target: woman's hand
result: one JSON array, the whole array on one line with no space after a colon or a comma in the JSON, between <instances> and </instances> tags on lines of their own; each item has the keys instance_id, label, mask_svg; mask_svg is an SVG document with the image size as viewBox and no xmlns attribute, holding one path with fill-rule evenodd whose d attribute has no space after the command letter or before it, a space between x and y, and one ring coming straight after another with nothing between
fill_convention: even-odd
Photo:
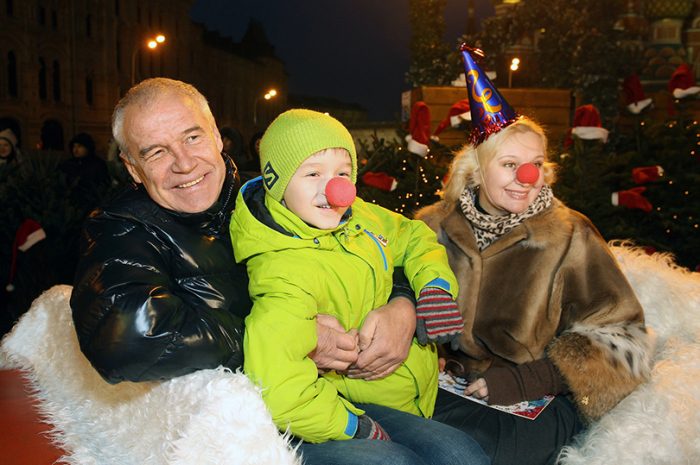
<instances>
[{"instance_id":1,"label":"woman's hand","mask_svg":"<svg viewBox=\"0 0 700 465\"><path fill-rule=\"evenodd\" d=\"M465 394L487 402L489 398L488 386L484 378L478 378L477 380L469 384L465 389Z\"/></svg>"}]
</instances>

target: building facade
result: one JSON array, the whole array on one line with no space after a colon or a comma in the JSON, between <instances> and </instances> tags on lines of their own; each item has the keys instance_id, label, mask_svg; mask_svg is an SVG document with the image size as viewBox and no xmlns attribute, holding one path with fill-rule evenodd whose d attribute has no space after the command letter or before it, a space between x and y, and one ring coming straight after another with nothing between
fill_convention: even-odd
<instances>
[{"instance_id":1,"label":"building facade","mask_svg":"<svg viewBox=\"0 0 700 465\"><path fill-rule=\"evenodd\" d=\"M240 44L222 37L191 21L189 14L193 0L28 0L0 0L0 128L9 127L19 136L21 149L64 150L69 139L76 133L88 131L95 139L100 153L105 154L111 138L110 119L115 104L134 83L148 77L163 76L190 82L207 97L218 123L239 128L245 137L261 129L286 106L287 77L284 65L274 54L274 49L260 32L261 25L253 23ZM146 42L161 33L166 39L154 49L148 49ZM261 98L271 88L277 89L277 97L268 101Z\"/></svg>"}]
</instances>

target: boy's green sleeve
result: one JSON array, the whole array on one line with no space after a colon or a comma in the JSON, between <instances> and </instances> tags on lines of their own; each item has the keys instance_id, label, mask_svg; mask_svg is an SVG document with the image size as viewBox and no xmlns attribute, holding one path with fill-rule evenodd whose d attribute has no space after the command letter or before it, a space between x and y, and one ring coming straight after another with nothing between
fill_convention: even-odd
<instances>
[{"instance_id":1,"label":"boy's green sleeve","mask_svg":"<svg viewBox=\"0 0 700 465\"><path fill-rule=\"evenodd\" d=\"M251 313L247 318L244 345L244 370L251 379L262 387L262 396L278 428L282 431L289 430L292 434L309 442L350 439L356 431L356 415L364 412L339 396L335 387L319 375L315 363L307 356L317 345L316 311L314 299L299 288L279 277L265 278L251 273L251 294L255 303Z\"/></svg>"}]
</instances>

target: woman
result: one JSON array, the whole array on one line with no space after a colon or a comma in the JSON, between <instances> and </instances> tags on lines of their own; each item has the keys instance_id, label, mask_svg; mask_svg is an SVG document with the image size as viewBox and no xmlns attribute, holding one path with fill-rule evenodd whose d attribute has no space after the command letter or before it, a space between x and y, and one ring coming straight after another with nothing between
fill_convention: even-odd
<instances>
[{"instance_id":1,"label":"woman","mask_svg":"<svg viewBox=\"0 0 700 465\"><path fill-rule=\"evenodd\" d=\"M600 234L585 216L566 207L554 197L549 183L553 181L553 170L546 160L547 143L543 129L533 121L516 115L494 88L480 95L499 98L498 105L472 100L472 120L476 130L471 142L455 157L443 200L419 212L418 217L429 224L447 250L450 264L460 284L458 302L465 324L459 350L448 359L448 367L469 380L465 393L491 404L509 404L554 394L555 398L534 421L511 415L440 390L434 418L460 428L477 439L496 464L535 464L554 463L560 450L587 422L600 417L649 377L652 342L645 327L642 308ZM493 84L481 73L469 79L470 97ZM466 70L479 68L465 51ZM492 110L511 110L504 118L487 111Z\"/></svg>"}]
</instances>

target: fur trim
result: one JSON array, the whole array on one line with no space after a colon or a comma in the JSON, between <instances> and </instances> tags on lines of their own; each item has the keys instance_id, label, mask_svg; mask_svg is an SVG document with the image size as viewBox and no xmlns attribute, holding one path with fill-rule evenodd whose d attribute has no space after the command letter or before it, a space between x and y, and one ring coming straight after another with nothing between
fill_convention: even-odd
<instances>
[{"instance_id":1,"label":"fur trim","mask_svg":"<svg viewBox=\"0 0 700 465\"><path fill-rule=\"evenodd\" d=\"M193 464L277 464L300 465L301 461L290 446L288 437L279 434L263 402L258 388L243 374L225 369L203 370L164 382L108 384L100 377L80 351L72 320L69 302L71 291L70 286L55 286L40 296L2 342L0 349L5 365L22 369L35 394L41 414L55 427L50 434L55 444L67 453L61 460L68 464L92 465Z\"/></svg>"},{"instance_id":2,"label":"fur trim","mask_svg":"<svg viewBox=\"0 0 700 465\"><path fill-rule=\"evenodd\" d=\"M551 344L548 350L548 355L563 375L583 416L589 420L598 419L649 377L651 353L653 349L653 337L649 337L643 325L615 325L600 327L581 324L575 324L572 329L564 333Z\"/></svg>"},{"instance_id":3,"label":"fur trim","mask_svg":"<svg viewBox=\"0 0 700 465\"><path fill-rule=\"evenodd\" d=\"M678 465L700 463L700 385L697 381L700 377L700 275L674 265L671 255L663 254L648 255L642 249L632 248L625 244L615 243L611 249L644 309L646 325L653 328L657 338L650 381L642 384L599 420L593 423L579 436L574 444L564 448L560 457L560 465L598 465L621 464L650 465Z\"/></svg>"}]
</instances>

